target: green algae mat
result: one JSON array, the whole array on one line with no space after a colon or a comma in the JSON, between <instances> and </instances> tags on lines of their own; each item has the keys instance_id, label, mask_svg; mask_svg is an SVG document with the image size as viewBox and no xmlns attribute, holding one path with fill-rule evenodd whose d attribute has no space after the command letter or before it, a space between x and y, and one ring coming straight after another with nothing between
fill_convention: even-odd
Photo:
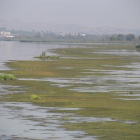
<instances>
[{"instance_id":1,"label":"green algae mat","mask_svg":"<svg viewBox=\"0 0 140 140\"><path fill-rule=\"evenodd\" d=\"M100 140L140 140L140 67L140 52L132 45L87 45L83 44L82 46L67 48L51 50L50 51L59 55L58 59L49 59L34 61L18 61L8 62L7 65L13 70L5 71L4 73L12 74L18 79L14 80L6 80L0 81L1 84L15 86L15 88L6 88L10 91L16 91L16 94L12 94L4 95L1 100L5 101L20 102L30 102L39 106L54 107L79 108L75 110L58 110L55 112L68 113L72 113L75 115L63 118L66 122L63 127L68 130L81 130L87 133L87 135L96 136ZM77 118L77 121L72 121L72 117Z\"/></svg>"}]
</instances>

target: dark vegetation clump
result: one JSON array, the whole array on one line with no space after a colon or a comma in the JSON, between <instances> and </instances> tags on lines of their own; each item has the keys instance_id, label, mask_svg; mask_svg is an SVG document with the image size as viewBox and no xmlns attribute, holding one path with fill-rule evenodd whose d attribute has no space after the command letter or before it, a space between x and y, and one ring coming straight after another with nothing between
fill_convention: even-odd
<instances>
[{"instance_id":1,"label":"dark vegetation clump","mask_svg":"<svg viewBox=\"0 0 140 140\"><path fill-rule=\"evenodd\" d=\"M140 45L137 45L136 48L140 48Z\"/></svg>"}]
</instances>

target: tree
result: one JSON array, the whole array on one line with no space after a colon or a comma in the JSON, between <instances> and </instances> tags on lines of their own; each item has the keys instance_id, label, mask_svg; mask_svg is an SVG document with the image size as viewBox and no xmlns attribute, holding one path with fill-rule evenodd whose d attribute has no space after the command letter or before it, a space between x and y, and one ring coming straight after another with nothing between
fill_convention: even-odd
<instances>
[{"instance_id":1,"label":"tree","mask_svg":"<svg viewBox=\"0 0 140 140\"><path fill-rule=\"evenodd\" d=\"M41 38L41 36L40 32L38 32L35 34L35 38Z\"/></svg>"},{"instance_id":2,"label":"tree","mask_svg":"<svg viewBox=\"0 0 140 140\"><path fill-rule=\"evenodd\" d=\"M124 40L124 36L121 34L120 33L117 37L117 40L120 41Z\"/></svg>"},{"instance_id":3,"label":"tree","mask_svg":"<svg viewBox=\"0 0 140 140\"><path fill-rule=\"evenodd\" d=\"M136 48L140 48L140 45L137 45Z\"/></svg>"},{"instance_id":4,"label":"tree","mask_svg":"<svg viewBox=\"0 0 140 140\"><path fill-rule=\"evenodd\" d=\"M131 41L133 41L135 39L135 35L133 34L130 34L126 35L126 40Z\"/></svg>"}]
</instances>

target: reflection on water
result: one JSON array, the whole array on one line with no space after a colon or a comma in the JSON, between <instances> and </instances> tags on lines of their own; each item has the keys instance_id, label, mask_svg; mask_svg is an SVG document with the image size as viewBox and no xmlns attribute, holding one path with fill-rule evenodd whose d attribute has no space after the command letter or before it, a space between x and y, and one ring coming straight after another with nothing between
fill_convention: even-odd
<instances>
[{"instance_id":1,"label":"reflection on water","mask_svg":"<svg viewBox=\"0 0 140 140\"><path fill-rule=\"evenodd\" d=\"M136 50L109 50L105 51L107 50L103 50L98 52L94 52L92 53L106 54L112 55L125 56L137 56L135 55L140 56L140 53Z\"/></svg>"},{"instance_id":2,"label":"reflection on water","mask_svg":"<svg viewBox=\"0 0 140 140\"><path fill-rule=\"evenodd\" d=\"M40 139L44 140L44 139L63 140L96 140L97 136L87 136L85 132L81 131L68 131L62 127L64 123L69 122L69 123L96 122L119 122L129 124L136 124L137 122L126 121L116 120L110 118L104 117L105 118L87 117L77 116L77 115L70 113L66 113L65 114L65 110L78 110L81 108L69 108L47 107L40 107L32 105L28 103L13 103L15 102L3 103L4 102L0 103L0 140L4 140L4 138L20 137L20 139L18 140L21 140L25 138L34 139ZM57 110L60 110L64 112L64 113L54 113L52 112Z\"/></svg>"},{"instance_id":3,"label":"reflection on water","mask_svg":"<svg viewBox=\"0 0 140 140\"><path fill-rule=\"evenodd\" d=\"M24 92L23 90L23 86L22 88L18 86L4 85L0 84L0 96L6 94L12 94ZM23 91L20 90L21 88L22 90ZM8 89L8 90L7 91L7 89ZM14 90L13 91L13 89L14 89ZM15 89L16 89L16 90L15 91ZM10 92L9 93L9 91L10 91Z\"/></svg>"},{"instance_id":4,"label":"reflection on water","mask_svg":"<svg viewBox=\"0 0 140 140\"><path fill-rule=\"evenodd\" d=\"M48 107L42 107L34 106L28 103L0 103L0 140L4 140L5 138L20 137L20 140L24 138L35 139L40 139L44 140L49 138L55 140L72 140L70 139L77 140L93 140L96 138L94 137L86 136L86 133L81 131L68 131L62 128L62 126L65 122L63 118L71 115L72 116L74 114L66 113L52 113L53 110L66 110L66 108ZM69 108L69 110L77 110L74 108Z\"/></svg>"},{"instance_id":5,"label":"reflection on water","mask_svg":"<svg viewBox=\"0 0 140 140\"><path fill-rule=\"evenodd\" d=\"M36 59L32 57L39 56L42 52L46 52L46 55L56 55L54 54L50 52L49 53L49 49L59 48L68 47L66 48L73 47L72 45L61 45L63 44L59 45L54 44L40 43L32 43L10 42L0 41L0 70L5 70L9 68L5 66L4 63L5 62L12 60L36 60Z\"/></svg>"}]
</instances>

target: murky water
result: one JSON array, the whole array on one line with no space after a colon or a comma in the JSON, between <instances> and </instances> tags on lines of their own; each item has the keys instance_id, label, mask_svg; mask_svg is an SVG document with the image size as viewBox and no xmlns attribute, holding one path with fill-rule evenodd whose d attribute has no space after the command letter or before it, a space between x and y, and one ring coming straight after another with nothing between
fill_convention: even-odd
<instances>
[{"instance_id":1,"label":"murky water","mask_svg":"<svg viewBox=\"0 0 140 140\"><path fill-rule=\"evenodd\" d=\"M65 139L69 140L73 139L74 140L80 139L80 140L84 139L85 140L95 139L98 137L91 137L87 136L85 132L79 131L68 131L62 128L63 124L67 121L63 118L68 118L67 122L75 123L76 122L93 122L108 121L108 122L112 121L133 124L138 122L134 122L119 120L114 120L110 118L102 118L88 117L76 116L75 114L61 113L52 113L51 110L62 110L65 112L64 108L52 108L34 106L28 103L6 103L2 102L0 105L0 140L12 139L16 138L20 140L29 139L38 139L65 140ZM133 63L129 65L119 66L125 68L132 68L132 70L105 70L85 69L84 72L89 74L89 76L72 78L55 78L33 79L27 79L21 78L17 80L28 80L49 81L52 85L60 87L69 87L69 90L72 90L80 92L88 92L92 93L99 92L107 92L114 91L119 92L117 100L140 100L140 63ZM72 47L67 45L58 45L38 43L31 43L9 42L0 42L0 70L6 70L10 69L5 65L5 62L13 60L36 60L32 57L40 55L44 50L48 56L53 54L49 52L49 49L67 47ZM93 52L97 53L110 55L131 56L140 56L140 52L135 51L117 50L111 50L107 51L102 49L100 52ZM13 86L6 86L0 84L0 95L5 94L9 94L9 92L6 88L16 88ZM102 67L116 67L111 65L105 65ZM61 67L61 69L73 69L68 67ZM133 94L128 94L128 91L134 91ZM119 94L124 97L126 98L119 98ZM11 91L11 94L18 92L16 91ZM21 87L16 87L17 91ZM74 110L72 107L68 109ZM104 76L97 76L101 74Z\"/></svg>"}]
</instances>

